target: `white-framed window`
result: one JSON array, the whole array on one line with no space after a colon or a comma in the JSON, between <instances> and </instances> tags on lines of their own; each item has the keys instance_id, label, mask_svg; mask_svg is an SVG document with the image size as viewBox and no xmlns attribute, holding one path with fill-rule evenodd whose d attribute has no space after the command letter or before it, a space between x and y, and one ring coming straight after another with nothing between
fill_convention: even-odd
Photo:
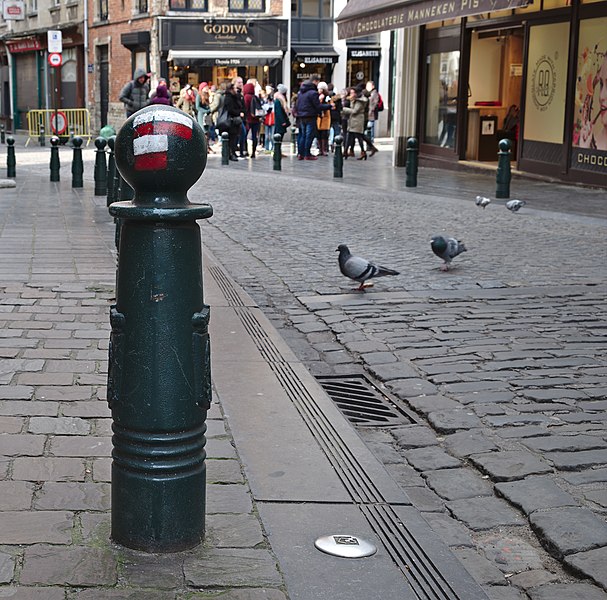
<instances>
[{"instance_id":1,"label":"white-framed window","mask_svg":"<svg viewBox=\"0 0 607 600\"><path fill-rule=\"evenodd\" d=\"M34 13L38 11L38 0L29 0L29 11L30 13Z\"/></svg>"}]
</instances>

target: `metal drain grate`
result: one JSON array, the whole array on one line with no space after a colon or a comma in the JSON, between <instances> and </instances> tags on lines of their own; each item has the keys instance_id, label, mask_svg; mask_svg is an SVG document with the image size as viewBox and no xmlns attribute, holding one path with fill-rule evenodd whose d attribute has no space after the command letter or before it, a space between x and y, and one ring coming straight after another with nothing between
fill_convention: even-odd
<instances>
[{"instance_id":1,"label":"metal drain grate","mask_svg":"<svg viewBox=\"0 0 607 600\"><path fill-rule=\"evenodd\" d=\"M316 377L320 384L347 419L354 425L367 425L386 426L401 425L405 423L417 423L415 417L406 410L398 405L368 379L360 374L351 376L322 376Z\"/></svg>"}]
</instances>

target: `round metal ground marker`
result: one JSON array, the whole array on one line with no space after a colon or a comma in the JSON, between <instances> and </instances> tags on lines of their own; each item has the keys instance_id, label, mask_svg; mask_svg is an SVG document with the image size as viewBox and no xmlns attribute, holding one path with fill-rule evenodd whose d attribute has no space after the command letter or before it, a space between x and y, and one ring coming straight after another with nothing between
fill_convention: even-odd
<instances>
[{"instance_id":1,"label":"round metal ground marker","mask_svg":"<svg viewBox=\"0 0 607 600\"><path fill-rule=\"evenodd\" d=\"M376 553L377 547L373 544L356 536L339 534L337 535L328 535L319 537L315 542L315 547L321 551L331 555L347 558L360 558L370 556Z\"/></svg>"}]
</instances>

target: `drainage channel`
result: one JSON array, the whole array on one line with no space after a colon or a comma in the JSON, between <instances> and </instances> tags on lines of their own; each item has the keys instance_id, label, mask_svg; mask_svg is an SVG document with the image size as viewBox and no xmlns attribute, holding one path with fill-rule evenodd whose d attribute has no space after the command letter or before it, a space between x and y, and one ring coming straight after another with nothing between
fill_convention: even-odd
<instances>
[{"instance_id":1,"label":"drainage channel","mask_svg":"<svg viewBox=\"0 0 607 600\"><path fill-rule=\"evenodd\" d=\"M412 412L401 406L399 402L391 397L363 375L320 376L316 377L317 381L346 418L355 426L392 426L406 424L416 424L420 422Z\"/></svg>"}]
</instances>

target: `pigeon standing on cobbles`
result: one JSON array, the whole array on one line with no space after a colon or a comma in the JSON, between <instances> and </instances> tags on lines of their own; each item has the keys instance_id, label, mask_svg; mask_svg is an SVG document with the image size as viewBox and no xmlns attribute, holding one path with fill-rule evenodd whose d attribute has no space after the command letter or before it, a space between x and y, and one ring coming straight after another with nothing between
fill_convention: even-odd
<instances>
[{"instance_id":1,"label":"pigeon standing on cobbles","mask_svg":"<svg viewBox=\"0 0 607 600\"><path fill-rule=\"evenodd\" d=\"M512 212L516 212L520 210L526 203L525 201L516 199L514 199L509 201L505 204L506 208Z\"/></svg>"},{"instance_id":2,"label":"pigeon standing on cobbles","mask_svg":"<svg viewBox=\"0 0 607 600\"><path fill-rule=\"evenodd\" d=\"M343 275L355 281L360 282L360 286L355 290L364 291L364 287L369 287L374 284L364 283L371 278L386 276L392 276L399 275L399 272L391 269L376 265L361 257L352 255L347 245L341 243L337 249L339 253L338 261L340 270Z\"/></svg>"},{"instance_id":3,"label":"pigeon standing on cobbles","mask_svg":"<svg viewBox=\"0 0 607 600\"><path fill-rule=\"evenodd\" d=\"M491 199L483 196L477 195L475 199L475 204L478 206L482 207L483 209L491 203Z\"/></svg>"},{"instance_id":4,"label":"pigeon standing on cobbles","mask_svg":"<svg viewBox=\"0 0 607 600\"><path fill-rule=\"evenodd\" d=\"M441 270L446 271L449 269L450 264L455 257L461 253L467 250L464 243L454 238L446 238L440 235L432 237L431 242L431 248L435 255L444 260L444 264L441 266Z\"/></svg>"}]
</instances>

